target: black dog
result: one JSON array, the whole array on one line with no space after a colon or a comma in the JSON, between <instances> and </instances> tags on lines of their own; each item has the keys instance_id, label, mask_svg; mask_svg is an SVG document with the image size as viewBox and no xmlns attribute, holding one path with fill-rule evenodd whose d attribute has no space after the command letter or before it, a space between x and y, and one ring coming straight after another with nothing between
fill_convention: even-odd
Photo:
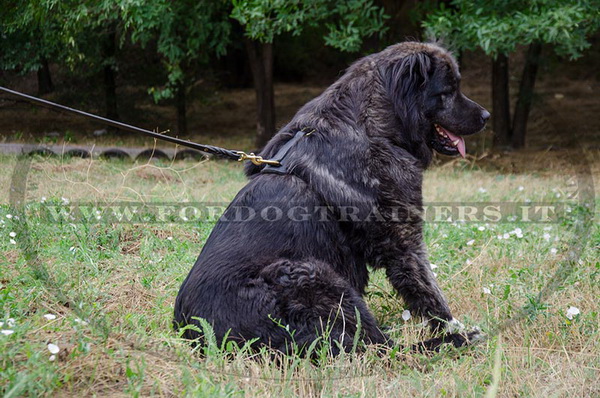
<instances>
[{"instance_id":1,"label":"black dog","mask_svg":"<svg viewBox=\"0 0 600 398\"><path fill-rule=\"evenodd\" d=\"M368 267L384 268L391 283L404 299L412 313L426 317L435 331L456 323L431 271L423 241L422 224L419 212L422 207L422 173L432 159L432 149L447 155L465 154L463 135L474 134L483 128L491 114L459 92L460 76L456 62L446 50L434 44L405 42L359 60L336 82L321 95L304 106L295 116L268 144L261 154L266 159L281 158L281 168L250 165L247 169L250 181L238 194L212 232L194 266L181 287L175 305L175 327L198 322L193 318L200 317L211 323L218 339L228 338L240 342L258 338L257 342L287 352L292 342L304 348L325 332L345 350L351 347L355 333L360 330L360 337L365 343L393 344L381 330L362 299L368 280ZM465 344L474 334L450 333L422 344L427 348L433 348L446 341L458 346ZM199 333L187 328L185 336L191 339L200 337Z\"/></svg>"}]
</instances>

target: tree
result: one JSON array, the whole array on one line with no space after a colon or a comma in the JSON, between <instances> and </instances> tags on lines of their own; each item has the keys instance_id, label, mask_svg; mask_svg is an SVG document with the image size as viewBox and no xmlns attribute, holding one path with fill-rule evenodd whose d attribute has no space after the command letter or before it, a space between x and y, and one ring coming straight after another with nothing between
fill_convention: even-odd
<instances>
[{"instance_id":1,"label":"tree","mask_svg":"<svg viewBox=\"0 0 600 398\"><path fill-rule=\"evenodd\" d=\"M119 11L118 2L109 0L91 0L81 1L69 0L58 2L51 0L37 0L27 1L23 0L3 10L0 19L3 23L3 31L0 40L4 50L0 58L0 66L4 69L18 69L23 73L37 70L39 93L44 94L54 89L50 74L49 61L65 63L72 69L78 69L86 75L93 75L102 73L105 93L105 115L112 119L118 119L116 88L117 63L116 55L119 26Z\"/></svg>"},{"instance_id":2,"label":"tree","mask_svg":"<svg viewBox=\"0 0 600 398\"><path fill-rule=\"evenodd\" d=\"M273 79L273 42L275 37L285 32L291 32L295 35L299 35L305 27L325 26L327 30L324 40L326 44L344 51L358 51L364 38L376 34L381 34L385 31L384 22L386 17L382 9L374 5L372 0L351 0L343 2L332 0L233 0L233 10L231 16L244 27L246 36L246 47L251 67L256 92L257 106L257 134L255 144L257 148L262 148L275 132L275 117Z\"/></svg>"},{"instance_id":3,"label":"tree","mask_svg":"<svg viewBox=\"0 0 600 398\"><path fill-rule=\"evenodd\" d=\"M79 70L81 74L91 76L101 76L104 88L104 100L105 116L111 119L119 119L117 95L117 80L119 67L120 49L128 36L123 21L123 9L128 0L73 0L58 2L45 0L52 5L52 10L63 18L62 38L66 51L64 61L72 70Z\"/></svg>"},{"instance_id":4,"label":"tree","mask_svg":"<svg viewBox=\"0 0 600 398\"><path fill-rule=\"evenodd\" d=\"M589 45L587 38L600 27L600 0L534 0L530 1L510 0L499 2L488 0L452 0L448 8L443 1L430 13L423 23L430 37L440 38L458 50L468 50L481 49L492 58L492 85L493 127L495 134L495 145L518 147L524 146L527 127L527 121L531 106L538 66L544 44L551 46L558 55L567 56L571 59L578 58ZM525 63L520 81L519 91L511 124L509 101L509 62L510 56L520 44L528 46Z\"/></svg>"},{"instance_id":5,"label":"tree","mask_svg":"<svg viewBox=\"0 0 600 398\"><path fill-rule=\"evenodd\" d=\"M196 81L198 73L211 57L225 54L231 27L229 17L230 3L225 0L147 0L149 1L125 2L122 10L125 25L131 33L131 41L145 45L151 42L155 43L157 52L161 55L167 78L163 87L151 87L149 91L156 101L175 97L177 112L178 134L187 134L186 108L188 89Z\"/></svg>"},{"instance_id":6,"label":"tree","mask_svg":"<svg viewBox=\"0 0 600 398\"><path fill-rule=\"evenodd\" d=\"M16 1L7 5L0 10L0 24L1 28L0 35L0 69L7 70L16 70L20 73L24 74L35 71L38 79L38 94L42 95L52 92L54 88L50 72L49 61L57 57L61 50L60 39L60 24L56 14L52 13L48 3L44 1Z\"/></svg>"}]
</instances>

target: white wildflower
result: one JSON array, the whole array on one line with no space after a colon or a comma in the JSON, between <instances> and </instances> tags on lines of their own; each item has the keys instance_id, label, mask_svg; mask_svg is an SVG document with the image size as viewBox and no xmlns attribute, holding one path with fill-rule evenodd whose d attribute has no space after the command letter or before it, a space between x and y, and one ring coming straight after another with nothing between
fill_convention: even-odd
<instances>
[{"instance_id":1,"label":"white wildflower","mask_svg":"<svg viewBox=\"0 0 600 398\"><path fill-rule=\"evenodd\" d=\"M64 205L68 205L70 203L69 199L65 198L66 197L61 197L62 204Z\"/></svg>"},{"instance_id":2,"label":"white wildflower","mask_svg":"<svg viewBox=\"0 0 600 398\"><path fill-rule=\"evenodd\" d=\"M10 239L10 244L16 245L16 241L14 239Z\"/></svg>"},{"instance_id":3,"label":"white wildflower","mask_svg":"<svg viewBox=\"0 0 600 398\"><path fill-rule=\"evenodd\" d=\"M510 238L510 234L508 233L504 233L503 236L504 239L508 239Z\"/></svg>"},{"instance_id":4,"label":"white wildflower","mask_svg":"<svg viewBox=\"0 0 600 398\"><path fill-rule=\"evenodd\" d=\"M524 189L524 187L523 186L519 186L517 189L519 190L517 191L523 191Z\"/></svg>"},{"instance_id":5,"label":"white wildflower","mask_svg":"<svg viewBox=\"0 0 600 398\"><path fill-rule=\"evenodd\" d=\"M485 188L481 187L479 187L478 191L481 193L486 193L487 191Z\"/></svg>"},{"instance_id":6,"label":"white wildflower","mask_svg":"<svg viewBox=\"0 0 600 398\"><path fill-rule=\"evenodd\" d=\"M171 241L173 238L174 237L170 236L166 238L167 240Z\"/></svg>"},{"instance_id":7,"label":"white wildflower","mask_svg":"<svg viewBox=\"0 0 600 398\"><path fill-rule=\"evenodd\" d=\"M471 240L466 243L468 246L472 246L475 242L474 238L473 240Z\"/></svg>"},{"instance_id":8,"label":"white wildflower","mask_svg":"<svg viewBox=\"0 0 600 398\"><path fill-rule=\"evenodd\" d=\"M432 269L436 269L439 267L436 265L431 263L430 266L431 269L434 270Z\"/></svg>"},{"instance_id":9,"label":"white wildflower","mask_svg":"<svg viewBox=\"0 0 600 398\"><path fill-rule=\"evenodd\" d=\"M47 348L51 354L57 354L60 350L60 349L57 345L50 343L47 346Z\"/></svg>"},{"instance_id":10,"label":"white wildflower","mask_svg":"<svg viewBox=\"0 0 600 398\"><path fill-rule=\"evenodd\" d=\"M489 288L485 287L483 287L482 290L484 294L491 294L491 290Z\"/></svg>"},{"instance_id":11,"label":"white wildflower","mask_svg":"<svg viewBox=\"0 0 600 398\"><path fill-rule=\"evenodd\" d=\"M42 316L47 320L52 320L56 319L56 315L52 314L46 314Z\"/></svg>"},{"instance_id":12,"label":"white wildflower","mask_svg":"<svg viewBox=\"0 0 600 398\"><path fill-rule=\"evenodd\" d=\"M479 226L478 229L480 231L484 231L486 229L485 226Z\"/></svg>"},{"instance_id":13,"label":"white wildflower","mask_svg":"<svg viewBox=\"0 0 600 398\"><path fill-rule=\"evenodd\" d=\"M16 233L15 232L11 232L10 231L9 236L12 238L16 237Z\"/></svg>"},{"instance_id":14,"label":"white wildflower","mask_svg":"<svg viewBox=\"0 0 600 398\"><path fill-rule=\"evenodd\" d=\"M566 317L571 320L573 319L573 317L580 314L580 310L576 307L572 306L570 306L567 311L566 313Z\"/></svg>"},{"instance_id":15,"label":"white wildflower","mask_svg":"<svg viewBox=\"0 0 600 398\"><path fill-rule=\"evenodd\" d=\"M75 322L80 324L84 326L89 324L88 323L88 322L85 321L80 319L81 318L77 318L76 317Z\"/></svg>"},{"instance_id":16,"label":"white wildflower","mask_svg":"<svg viewBox=\"0 0 600 398\"><path fill-rule=\"evenodd\" d=\"M408 321L411 317L411 314L409 310L404 310L401 316L404 321Z\"/></svg>"},{"instance_id":17,"label":"white wildflower","mask_svg":"<svg viewBox=\"0 0 600 398\"><path fill-rule=\"evenodd\" d=\"M6 218L11 219L14 217L10 214L6 214Z\"/></svg>"},{"instance_id":18,"label":"white wildflower","mask_svg":"<svg viewBox=\"0 0 600 398\"><path fill-rule=\"evenodd\" d=\"M510 232L511 235L515 235L518 238L522 238L523 236L522 229L520 228L515 228L514 230Z\"/></svg>"},{"instance_id":19,"label":"white wildflower","mask_svg":"<svg viewBox=\"0 0 600 398\"><path fill-rule=\"evenodd\" d=\"M40 200L41 203L45 203L47 199L45 196L42 196Z\"/></svg>"},{"instance_id":20,"label":"white wildflower","mask_svg":"<svg viewBox=\"0 0 600 398\"><path fill-rule=\"evenodd\" d=\"M15 332L12 330L1 330L0 333L1 333L6 336L13 334Z\"/></svg>"},{"instance_id":21,"label":"white wildflower","mask_svg":"<svg viewBox=\"0 0 600 398\"><path fill-rule=\"evenodd\" d=\"M49 361L53 362L54 360L55 362L56 357L55 355L51 355L49 358Z\"/></svg>"},{"instance_id":22,"label":"white wildflower","mask_svg":"<svg viewBox=\"0 0 600 398\"><path fill-rule=\"evenodd\" d=\"M550 250L551 254L556 255L558 251L556 248L551 248Z\"/></svg>"}]
</instances>

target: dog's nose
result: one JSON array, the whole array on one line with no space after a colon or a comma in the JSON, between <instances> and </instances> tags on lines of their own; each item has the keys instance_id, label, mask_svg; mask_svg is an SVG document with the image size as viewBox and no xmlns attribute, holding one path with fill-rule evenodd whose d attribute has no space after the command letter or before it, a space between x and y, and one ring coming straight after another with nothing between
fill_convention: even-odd
<instances>
[{"instance_id":1,"label":"dog's nose","mask_svg":"<svg viewBox=\"0 0 600 398\"><path fill-rule=\"evenodd\" d=\"M482 120L485 124L490 117L490 112L484 109L481 115Z\"/></svg>"}]
</instances>

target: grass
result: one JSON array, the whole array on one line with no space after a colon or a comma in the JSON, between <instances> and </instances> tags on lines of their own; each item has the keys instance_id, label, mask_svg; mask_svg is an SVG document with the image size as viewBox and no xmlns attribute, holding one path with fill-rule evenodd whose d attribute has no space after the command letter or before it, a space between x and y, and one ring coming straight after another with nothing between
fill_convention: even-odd
<instances>
[{"instance_id":1,"label":"grass","mask_svg":"<svg viewBox=\"0 0 600 398\"><path fill-rule=\"evenodd\" d=\"M442 222L426 224L426 241L438 278L455 314L467 325L477 325L489 333L508 320L518 319L485 342L460 352L448 349L438 355L424 356L393 350L380 356L372 346L364 352L346 354L332 359L324 355L317 364L291 355L274 361L268 351L252 353L242 347L210 345L201 356L171 330L173 302L178 289L214 225L214 221L126 223L73 222L48 222L39 212L48 204L100 203L106 205L121 203L227 203L246 182L236 163L211 161L141 164L70 159L33 159L27 177L25 214L9 206L11 180L17 159L2 156L0 223L0 329L14 331L9 335L0 334L0 390L6 396L181 396L462 396L600 396L600 319L598 303L600 296L600 227L591 225L583 252L553 290L540 301L536 297L581 243L573 220L588 210L577 203L584 191L576 167L564 161L563 153L535 154L439 164L426 173L424 195L427 202L551 202L568 204L572 210L558 221L549 224L525 222ZM365 298L374 314L397 340L404 344L424 339L428 334L419 319L402 320L403 302L395 296L383 273L374 272ZM60 349L51 362L48 343L56 344ZM570 320L565 312L572 305L581 311ZM600 162L590 166L597 181ZM522 238L514 231L521 228Z\"/></svg>"}]
</instances>

